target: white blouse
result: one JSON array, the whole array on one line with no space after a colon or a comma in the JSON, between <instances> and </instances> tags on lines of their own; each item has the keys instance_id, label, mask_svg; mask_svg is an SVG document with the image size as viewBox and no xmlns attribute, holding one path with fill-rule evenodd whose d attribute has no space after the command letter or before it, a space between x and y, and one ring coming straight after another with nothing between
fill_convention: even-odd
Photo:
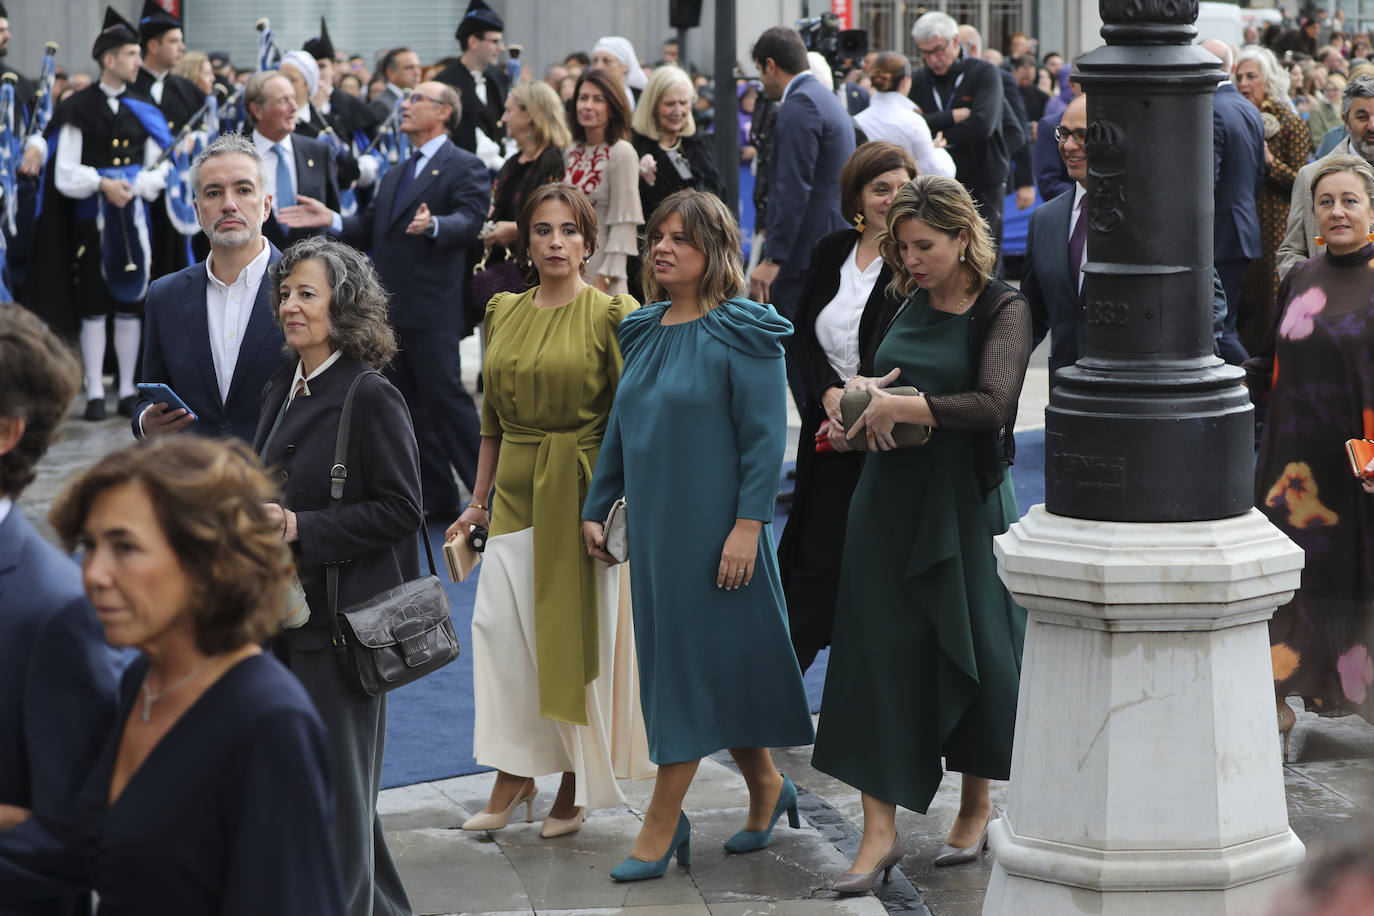
<instances>
[{"instance_id":1,"label":"white blouse","mask_svg":"<svg viewBox=\"0 0 1374 916\"><path fill-rule=\"evenodd\" d=\"M859 329L863 313L883 266L883 259L876 256L866 269L861 270L857 265L858 244L841 266L839 287L835 296L819 313L815 322L816 337L829 362L842 382L858 374L860 361L859 348Z\"/></svg>"},{"instance_id":2,"label":"white blouse","mask_svg":"<svg viewBox=\"0 0 1374 916\"><path fill-rule=\"evenodd\" d=\"M922 116L916 112L916 104L896 91L873 93L868 108L854 116L854 120L870 141L886 141L901 146L911 152L921 174L935 174L955 178L955 165L948 151L934 147L930 130Z\"/></svg>"}]
</instances>

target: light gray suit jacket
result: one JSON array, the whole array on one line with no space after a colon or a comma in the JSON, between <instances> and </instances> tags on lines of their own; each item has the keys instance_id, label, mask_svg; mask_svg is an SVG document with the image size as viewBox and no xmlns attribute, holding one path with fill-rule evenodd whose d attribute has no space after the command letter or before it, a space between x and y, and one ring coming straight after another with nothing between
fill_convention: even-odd
<instances>
[{"instance_id":1,"label":"light gray suit jacket","mask_svg":"<svg viewBox=\"0 0 1374 916\"><path fill-rule=\"evenodd\" d=\"M1277 251L1277 272L1280 282L1293 268L1318 254L1318 248L1314 240L1317 234L1317 228L1310 185L1314 175L1330 156L1351 154L1349 138L1345 138L1325 157L1301 167L1293 184L1290 209L1284 238Z\"/></svg>"}]
</instances>

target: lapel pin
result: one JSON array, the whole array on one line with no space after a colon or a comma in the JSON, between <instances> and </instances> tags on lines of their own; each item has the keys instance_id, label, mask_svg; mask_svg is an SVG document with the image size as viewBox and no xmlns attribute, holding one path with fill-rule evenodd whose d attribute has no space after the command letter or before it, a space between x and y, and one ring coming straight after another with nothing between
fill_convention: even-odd
<instances>
[{"instance_id":1,"label":"lapel pin","mask_svg":"<svg viewBox=\"0 0 1374 916\"><path fill-rule=\"evenodd\" d=\"M431 172L431 174L435 176L439 175L439 170L434 168Z\"/></svg>"},{"instance_id":2,"label":"lapel pin","mask_svg":"<svg viewBox=\"0 0 1374 916\"><path fill-rule=\"evenodd\" d=\"M307 167L309 168L313 168L314 162L313 164L313 159L307 159Z\"/></svg>"}]
</instances>

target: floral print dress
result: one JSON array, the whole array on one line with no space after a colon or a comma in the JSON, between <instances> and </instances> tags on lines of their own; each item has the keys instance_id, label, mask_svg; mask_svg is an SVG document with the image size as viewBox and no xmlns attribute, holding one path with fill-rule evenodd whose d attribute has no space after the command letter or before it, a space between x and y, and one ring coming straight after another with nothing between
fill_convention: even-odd
<instances>
[{"instance_id":1,"label":"floral print dress","mask_svg":"<svg viewBox=\"0 0 1374 916\"><path fill-rule=\"evenodd\" d=\"M1374 601L1374 496L1366 493L1351 472L1343 443L1350 438L1374 438L1374 244L1347 256L1320 254L1293 270L1280 288L1278 316L1262 351L1245 365L1252 398L1261 399L1267 394L1269 411L1256 467L1256 506L1306 553L1300 588L1290 602L1278 609L1269 624L1276 695L1302 697L1308 709L1326 715L1360 714L1368 720L1374 708L1374 667L1370 651L1371 605Z\"/></svg>"}]
</instances>

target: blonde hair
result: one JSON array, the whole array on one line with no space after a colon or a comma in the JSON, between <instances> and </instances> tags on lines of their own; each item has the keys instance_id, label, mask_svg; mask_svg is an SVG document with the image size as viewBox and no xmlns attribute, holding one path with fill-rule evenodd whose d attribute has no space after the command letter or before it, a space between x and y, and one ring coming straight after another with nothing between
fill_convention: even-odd
<instances>
[{"instance_id":1,"label":"blonde hair","mask_svg":"<svg viewBox=\"0 0 1374 916\"><path fill-rule=\"evenodd\" d=\"M530 117L536 147L562 150L572 145L572 137L567 122L564 106L557 92L545 82L534 80L520 81L511 91L509 95Z\"/></svg>"},{"instance_id":2,"label":"blonde hair","mask_svg":"<svg viewBox=\"0 0 1374 916\"><path fill-rule=\"evenodd\" d=\"M664 94L673 88L680 86L687 88L689 93L689 106L686 121L678 137L690 137L696 133L696 126L691 107L696 99L695 87L686 72L675 66L665 65L655 69L634 109L631 125L634 131L655 139L659 134L656 109Z\"/></svg>"},{"instance_id":3,"label":"blonde hair","mask_svg":"<svg viewBox=\"0 0 1374 916\"><path fill-rule=\"evenodd\" d=\"M651 253L658 229L667 218L675 213L681 217L688 244L705 255L706 266L698 287L698 301L703 314L728 299L740 295L746 288L746 278L740 257L741 245L740 231L732 211L713 193L685 188L667 197L652 214L646 226L642 259L646 269L641 278L646 302L665 301L668 295L653 274Z\"/></svg>"},{"instance_id":4,"label":"blonde hair","mask_svg":"<svg viewBox=\"0 0 1374 916\"><path fill-rule=\"evenodd\" d=\"M962 253L966 259L961 265L968 277L967 293L974 294L991 278L996 258L996 250L986 222L979 214L972 198L960 183L954 179L937 175L922 175L904 184L894 195L887 214L887 229L879 241L881 255L895 273L888 290L905 298L916 292L917 283L906 269L897 246L895 232L900 223L912 219L918 219L937 231L956 238L961 230L968 234L967 246Z\"/></svg>"},{"instance_id":5,"label":"blonde hair","mask_svg":"<svg viewBox=\"0 0 1374 916\"><path fill-rule=\"evenodd\" d=\"M194 83L199 76L201 68L205 63L209 63L208 55L197 51L188 51L173 68L173 73Z\"/></svg>"}]
</instances>

